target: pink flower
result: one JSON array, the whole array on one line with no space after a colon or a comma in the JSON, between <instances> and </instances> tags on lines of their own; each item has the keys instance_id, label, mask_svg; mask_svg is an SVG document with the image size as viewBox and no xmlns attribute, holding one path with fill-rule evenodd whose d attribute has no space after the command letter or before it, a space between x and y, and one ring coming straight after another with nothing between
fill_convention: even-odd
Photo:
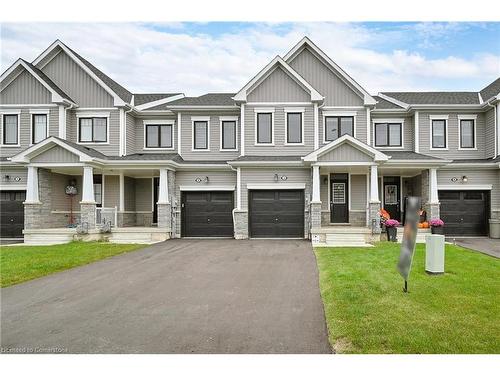
<instances>
[{"instance_id":1,"label":"pink flower","mask_svg":"<svg viewBox=\"0 0 500 375\"><path fill-rule=\"evenodd\" d=\"M435 227L440 227L444 226L444 222L440 219L431 219L429 222L430 226Z\"/></svg>"},{"instance_id":2,"label":"pink flower","mask_svg":"<svg viewBox=\"0 0 500 375\"><path fill-rule=\"evenodd\" d=\"M398 221L394 219L389 219L385 221L384 225L387 227L395 227L400 225L399 221Z\"/></svg>"}]
</instances>

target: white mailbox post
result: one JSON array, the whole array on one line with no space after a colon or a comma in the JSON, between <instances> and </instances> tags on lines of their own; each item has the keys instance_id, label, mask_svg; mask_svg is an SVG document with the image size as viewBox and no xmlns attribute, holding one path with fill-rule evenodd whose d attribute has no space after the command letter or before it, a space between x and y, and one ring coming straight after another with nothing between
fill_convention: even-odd
<instances>
[{"instance_id":1,"label":"white mailbox post","mask_svg":"<svg viewBox=\"0 0 500 375\"><path fill-rule=\"evenodd\" d=\"M427 273L432 274L444 274L445 244L445 236L436 234L426 235L426 256L425 269Z\"/></svg>"}]
</instances>

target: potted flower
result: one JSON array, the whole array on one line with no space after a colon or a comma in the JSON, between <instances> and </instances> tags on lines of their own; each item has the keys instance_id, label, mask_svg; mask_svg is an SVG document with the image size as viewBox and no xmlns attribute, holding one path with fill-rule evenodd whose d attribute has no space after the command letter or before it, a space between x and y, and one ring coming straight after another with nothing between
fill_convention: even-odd
<instances>
[{"instance_id":1,"label":"potted flower","mask_svg":"<svg viewBox=\"0 0 500 375\"><path fill-rule=\"evenodd\" d=\"M388 241L395 242L397 242L397 229L396 227L400 225L399 221L398 221L394 219L387 219L384 224L386 228L387 237Z\"/></svg>"},{"instance_id":2,"label":"potted flower","mask_svg":"<svg viewBox=\"0 0 500 375\"><path fill-rule=\"evenodd\" d=\"M444 233L444 223L441 219L437 218L438 219L431 219L429 222L431 229L432 234L439 234L443 235Z\"/></svg>"}]
</instances>

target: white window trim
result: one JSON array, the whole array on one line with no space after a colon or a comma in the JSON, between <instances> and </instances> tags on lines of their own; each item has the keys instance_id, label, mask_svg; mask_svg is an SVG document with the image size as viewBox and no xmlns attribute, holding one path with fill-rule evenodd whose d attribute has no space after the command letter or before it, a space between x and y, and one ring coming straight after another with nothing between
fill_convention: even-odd
<instances>
[{"instance_id":1,"label":"white window trim","mask_svg":"<svg viewBox=\"0 0 500 375\"><path fill-rule=\"evenodd\" d=\"M219 151L224 152L233 152L238 151L238 134L239 120L238 116L220 116L219 119L219 140L220 142L219 147ZM223 122L229 122L234 120L235 124L235 138L236 136L235 148L223 148L222 130L222 126Z\"/></svg>"},{"instance_id":2,"label":"white window trim","mask_svg":"<svg viewBox=\"0 0 500 375\"><path fill-rule=\"evenodd\" d=\"M76 133L77 139L77 144L82 145L110 145L110 112L76 112L77 126ZM80 118L96 118L94 117L106 118L107 132L107 142L80 142Z\"/></svg>"},{"instance_id":3,"label":"white window trim","mask_svg":"<svg viewBox=\"0 0 500 375\"><path fill-rule=\"evenodd\" d=\"M356 120L357 112L335 111L323 111L322 113L323 119L323 123L322 136L323 144L327 144L333 141L327 141L325 135L326 131L326 118L329 117L353 117L353 137L356 138Z\"/></svg>"},{"instance_id":4,"label":"white window trim","mask_svg":"<svg viewBox=\"0 0 500 375\"><path fill-rule=\"evenodd\" d=\"M386 150L404 149L404 133L405 127L403 118L386 118L384 119L373 119L372 122L372 127L371 131L373 134L373 147L377 149ZM401 146L376 146L376 142L375 125L382 123L399 123L401 126Z\"/></svg>"},{"instance_id":5,"label":"white window trim","mask_svg":"<svg viewBox=\"0 0 500 375\"><path fill-rule=\"evenodd\" d=\"M449 122L449 115L430 115L429 118L429 150L432 151L447 151L449 146L449 138L448 134ZM432 124L433 120L445 120L445 147L443 148L436 148L432 147L433 141L433 128Z\"/></svg>"},{"instance_id":6,"label":"white window trim","mask_svg":"<svg viewBox=\"0 0 500 375\"><path fill-rule=\"evenodd\" d=\"M1 141L2 148L17 148L21 147L20 133L21 123L20 125L21 115L21 111L4 111L0 112L0 117L1 125L0 123L1 136L0 143ZM4 130L3 117L5 115L17 115L17 144L4 144L4 133L3 135Z\"/></svg>"},{"instance_id":7,"label":"white window trim","mask_svg":"<svg viewBox=\"0 0 500 375\"><path fill-rule=\"evenodd\" d=\"M274 108L255 108L254 111L254 146L263 147L274 146L275 144L275 112ZM260 114L261 113L270 113L271 115L271 143L260 143L258 142L257 133L258 135L257 130L258 122L257 124L258 114Z\"/></svg>"},{"instance_id":8,"label":"white window trim","mask_svg":"<svg viewBox=\"0 0 500 375\"><path fill-rule=\"evenodd\" d=\"M458 115L458 150L463 151L472 151L477 150L477 115ZM473 148L461 147L461 120L473 120L474 124L474 146Z\"/></svg>"},{"instance_id":9,"label":"white window trim","mask_svg":"<svg viewBox=\"0 0 500 375\"><path fill-rule=\"evenodd\" d=\"M206 152L210 151L210 116L191 116L191 126L192 140L192 144L191 151L194 152ZM205 149L196 149L195 146L195 133L194 128L195 122L207 122L207 148Z\"/></svg>"},{"instance_id":10,"label":"white window trim","mask_svg":"<svg viewBox=\"0 0 500 375\"><path fill-rule=\"evenodd\" d=\"M305 108L300 108L286 107L285 109L284 107L285 121L285 136L284 145L287 146L304 146L305 142L304 141L304 127L305 125L304 120ZM288 140L288 113L300 113L301 115L301 140L303 140L299 143L289 143Z\"/></svg>"},{"instance_id":11,"label":"white window trim","mask_svg":"<svg viewBox=\"0 0 500 375\"><path fill-rule=\"evenodd\" d=\"M34 143L33 142L33 115L46 115L47 122L46 125L46 136L44 139L48 138L50 133L49 128L50 130L50 124L49 126L50 120L49 121L50 115L50 111L48 110L32 110L34 109L30 110L30 139L29 144L31 147Z\"/></svg>"},{"instance_id":12,"label":"white window trim","mask_svg":"<svg viewBox=\"0 0 500 375\"><path fill-rule=\"evenodd\" d=\"M150 119L148 120L143 120L143 150L151 150L149 151L162 150L164 151L169 150L174 150L175 148L174 140L175 130L174 132L175 121L171 119L162 119L154 120ZM146 142L146 126L149 125L171 125L172 127L172 147L147 147Z\"/></svg>"}]
</instances>

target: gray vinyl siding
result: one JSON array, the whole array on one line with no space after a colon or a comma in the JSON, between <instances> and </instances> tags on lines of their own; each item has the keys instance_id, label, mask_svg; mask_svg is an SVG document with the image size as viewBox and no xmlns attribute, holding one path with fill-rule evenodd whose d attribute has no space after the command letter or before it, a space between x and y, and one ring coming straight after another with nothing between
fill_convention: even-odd
<instances>
[{"instance_id":1,"label":"gray vinyl siding","mask_svg":"<svg viewBox=\"0 0 500 375\"><path fill-rule=\"evenodd\" d=\"M217 171L204 170L200 171L177 171L175 175L175 193L177 201L177 206L180 206L181 198L180 186L188 186L192 187L199 186L204 189L211 186L215 187L223 185L234 185L236 188L236 173L232 171ZM195 180L198 177L204 178L205 176L209 177L209 183L196 183ZM235 198L235 205L236 203L236 196Z\"/></svg>"},{"instance_id":2,"label":"gray vinyl siding","mask_svg":"<svg viewBox=\"0 0 500 375\"><path fill-rule=\"evenodd\" d=\"M335 161L358 162L373 162L373 157L361 151L354 147L349 144L343 144L340 146L335 148L329 152L323 155L319 159L319 161Z\"/></svg>"},{"instance_id":3,"label":"gray vinyl siding","mask_svg":"<svg viewBox=\"0 0 500 375\"><path fill-rule=\"evenodd\" d=\"M367 190L366 179L367 181L366 175L355 175L353 174L349 177L351 178L350 183L350 187L351 197L350 195L351 209L352 211L356 210L357 211L365 211L367 202L366 203Z\"/></svg>"},{"instance_id":4,"label":"gray vinyl siding","mask_svg":"<svg viewBox=\"0 0 500 375\"><path fill-rule=\"evenodd\" d=\"M283 185L290 183L306 183L305 203L306 205L310 201L311 181L311 168L283 168L281 169L275 167L271 168L241 168L241 207L244 211L248 210L248 194L247 183L257 183L276 184L276 186ZM274 176L276 173L287 176L286 182L280 182L276 183L274 180Z\"/></svg>"},{"instance_id":5,"label":"gray vinyl siding","mask_svg":"<svg viewBox=\"0 0 500 375\"><path fill-rule=\"evenodd\" d=\"M73 153L59 146L56 146L31 159L31 162L52 163L79 163L79 157Z\"/></svg>"},{"instance_id":6,"label":"gray vinyl siding","mask_svg":"<svg viewBox=\"0 0 500 375\"><path fill-rule=\"evenodd\" d=\"M47 104L51 103L51 94L36 78L31 75L28 71L24 70L20 75L15 78L12 82L5 87L0 86L0 104Z\"/></svg>"},{"instance_id":7,"label":"gray vinyl siding","mask_svg":"<svg viewBox=\"0 0 500 375\"><path fill-rule=\"evenodd\" d=\"M109 132L109 144L90 144L82 143L82 145L92 148L106 155L119 155L119 149L120 113L118 109L115 110L105 110L105 112L109 112L110 116L108 122ZM76 111L71 110L67 112L68 119L67 134L67 140L77 143L78 141L78 119L76 115Z\"/></svg>"},{"instance_id":8,"label":"gray vinyl siding","mask_svg":"<svg viewBox=\"0 0 500 375\"><path fill-rule=\"evenodd\" d=\"M67 175L56 173L51 173L51 189L50 191L53 211L70 211L71 200L70 196L65 194L65 189L68 184L69 180L74 179L76 180L77 194L72 198L73 206L73 211L80 211L80 207L79 203L81 200L82 189L83 185L82 176L77 176Z\"/></svg>"},{"instance_id":9,"label":"gray vinyl siding","mask_svg":"<svg viewBox=\"0 0 500 375\"><path fill-rule=\"evenodd\" d=\"M256 86L250 89L247 100L249 102L310 102L310 94L292 78L279 67L272 72L272 73Z\"/></svg>"},{"instance_id":10,"label":"gray vinyl siding","mask_svg":"<svg viewBox=\"0 0 500 375\"><path fill-rule=\"evenodd\" d=\"M329 195L329 193L328 174L323 174L325 175L320 175L320 199L322 204L321 205L323 211L330 211L328 195ZM324 182L326 178L327 182L325 184Z\"/></svg>"},{"instance_id":11,"label":"gray vinyl siding","mask_svg":"<svg viewBox=\"0 0 500 375\"><path fill-rule=\"evenodd\" d=\"M126 154L131 154L136 152L135 141L136 143L136 138L135 119L132 115L128 114L126 114Z\"/></svg>"},{"instance_id":12,"label":"gray vinyl siding","mask_svg":"<svg viewBox=\"0 0 500 375\"><path fill-rule=\"evenodd\" d=\"M86 107L90 108L99 107L112 107L114 103L112 96L89 75L62 50L46 65L41 70L59 87L81 107Z\"/></svg>"},{"instance_id":13,"label":"gray vinyl siding","mask_svg":"<svg viewBox=\"0 0 500 375\"><path fill-rule=\"evenodd\" d=\"M152 178L137 178L135 181L135 207L136 211L149 212L153 212L152 199L153 199L152 192Z\"/></svg>"},{"instance_id":14,"label":"gray vinyl siding","mask_svg":"<svg viewBox=\"0 0 500 375\"><path fill-rule=\"evenodd\" d=\"M27 168L14 168L16 169L2 167L0 170L0 176L1 186L5 190L9 190L9 186L13 186L26 185L27 181ZM20 177L20 181L16 181L16 177ZM7 180L5 177L8 175L10 178Z\"/></svg>"},{"instance_id":15,"label":"gray vinyl siding","mask_svg":"<svg viewBox=\"0 0 500 375\"><path fill-rule=\"evenodd\" d=\"M59 107L51 107L49 111L48 122L49 120L49 136L53 136L58 137L59 135Z\"/></svg>"},{"instance_id":16,"label":"gray vinyl siding","mask_svg":"<svg viewBox=\"0 0 500 375\"><path fill-rule=\"evenodd\" d=\"M486 158L495 157L495 110L492 108L484 114L485 120L485 131L484 135L485 139L485 154Z\"/></svg>"},{"instance_id":17,"label":"gray vinyl siding","mask_svg":"<svg viewBox=\"0 0 500 375\"><path fill-rule=\"evenodd\" d=\"M459 124L458 119L458 114L467 114L463 112L436 112L432 113L428 112L419 112L419 149L420 153L442 158L451 159L481 159L486 157L485 146L485 116L481 113L477 114L476 129L476 138L477 150L458 150L459 145L458 128ZM431 130L430 115L450 115L447 122L448 132L447 150L430 150L430 144Z\"/></svg>"},{"instance_id":18,"label":"gray vinyl siding","mask_svg":"<svg viewBox=\"0 0 500 375\"><path fill-rule=\"evenodd\" d=\"M240 154L240 126L238 126L237 135L237 151L220 151L220 116L235 116L239 117L239 112L218 113L208 112L183 112L181 116L181 156L186 160L231 160L237 158ZM209 147L209 151L192 151L192 133L193 127L192 120L192 116L210 117L209 128L210 140ZM238 125L241 123L238 119Z\"/></svg>"},{"instance_id":19,"label":"gray vinyl siding","mask_svg":"<svg viewBox=\"0 0 500 375\"><path fill-rule=\"evenodd\" d=\"M490 206L491 206L491 212L492 216L500 218L500 169L461 169L447 170L439 169L437 172L438 185L448 185L452 184L451 179L455 177L459 178L465 174L468 178L467 184L471 185L482 184L491 184L492 186Z\"/></svg>"},{"instance_id":20,"label":"gray vinyl siding","mask_svg":"<svg viewBox=\"0 0 500 375\"><path fill-rule=\"evenodd\" d=\"M112 208L116 207L119 211L119 175L103 175L104 187L104 196L103 207Z\"/></svg>"},{"instance_id":21,"label":"gray vinyl siding","mask_svg":"<svg viewBox=\"0 0 500 375\"><path fill-rule=\"evenodd\" d=\"M365 104L363 98L357 91L344 81L306 48L296 56L289 64L295 70L310 84L325 97L325 101L324 105L329 106L357 106Z\"/></svg>"},{"instance_id":22,"label":"gray vinyl siding","mask_svg":"<svg viewBox=\"0 0 500 375\"><path fill-rule=\"evenodd\" d=\"M285 106L277 106L273 107L275 111L273 114L274 126L273 130L274 134L274 146L269 146L255 145L256 135L256 128L255 124L256 118L255 108L262 108L258 106L247 105L245 108L245 155L264 155L268 156L279 155L306 155L314 150L314 110L312 106L299 106L305 109L303 121L304 129L304 145L285 145L285 118L286 114L284 111Z\"/></svg>"},{"instance_id":23,"label":"gray vinyl siding","mask_svg":"<svg viewBox=\"0 0 500 375\"><path fill-rule=\"evenodd\" d=\"M347 109L337 110L319 111L319 124L318 128L319 134L319 141L320 147L326 143L323 143L324 137L324 127L325 119L324 112L356 112L355 121L355 137L361 141L367 143L367 138L366 109L362 109L357 109L353 110Z\"/></svg>"},{"instance_id":24,"label":"gray vinyl siding","mask_svg":"<svg viewBox=\"0 0 500 375\"><path fill-rule=\"evenodd\" d=\"M124 210L127 211L135 211L136 209L136 201L135 203L136 190L135 179L130 177L125 176L124 179Z\"/></svg>"},{"instance_id":25,"label":"gray vinyl siding","mask_svg":"<svg viewBox=\"0 0 500 375\"><path fill-rule=\"evenodd\" d=\"M173 142L174 150L149 150L146 148L144 148L144 133L145 129L144 120L155 120L155 117L144 118L146 117L136 118L134 120L134 133L135 147L133 152L130 150L126 150L129 154L134 152L139 153L177 153L178 134L177 129L177 123L176 116L161 116L161 120L158 121L158 124L162 124L162 120L168 119L170 121L174 121L172 136L173 136Z\"/></svg>"},{"instance_id":26,"label":"gray vinyl siding","mask_svg":"<svg viewBox=\"0 0 500 375\"><path fill-rule=\"evenodd\" d=\"M414 151L414 120L413 116L409 116L387 115L378 115L372 117L372 124L370 124L371 146L375 147L374 122L377 122L378 119L389 119L393 118L398 119L404 119L403 128L403 149L399 148L384 147L380 147L381 150L387 150L389 151L393 149L395 150Z\"/></svg>"}]
</instances>

